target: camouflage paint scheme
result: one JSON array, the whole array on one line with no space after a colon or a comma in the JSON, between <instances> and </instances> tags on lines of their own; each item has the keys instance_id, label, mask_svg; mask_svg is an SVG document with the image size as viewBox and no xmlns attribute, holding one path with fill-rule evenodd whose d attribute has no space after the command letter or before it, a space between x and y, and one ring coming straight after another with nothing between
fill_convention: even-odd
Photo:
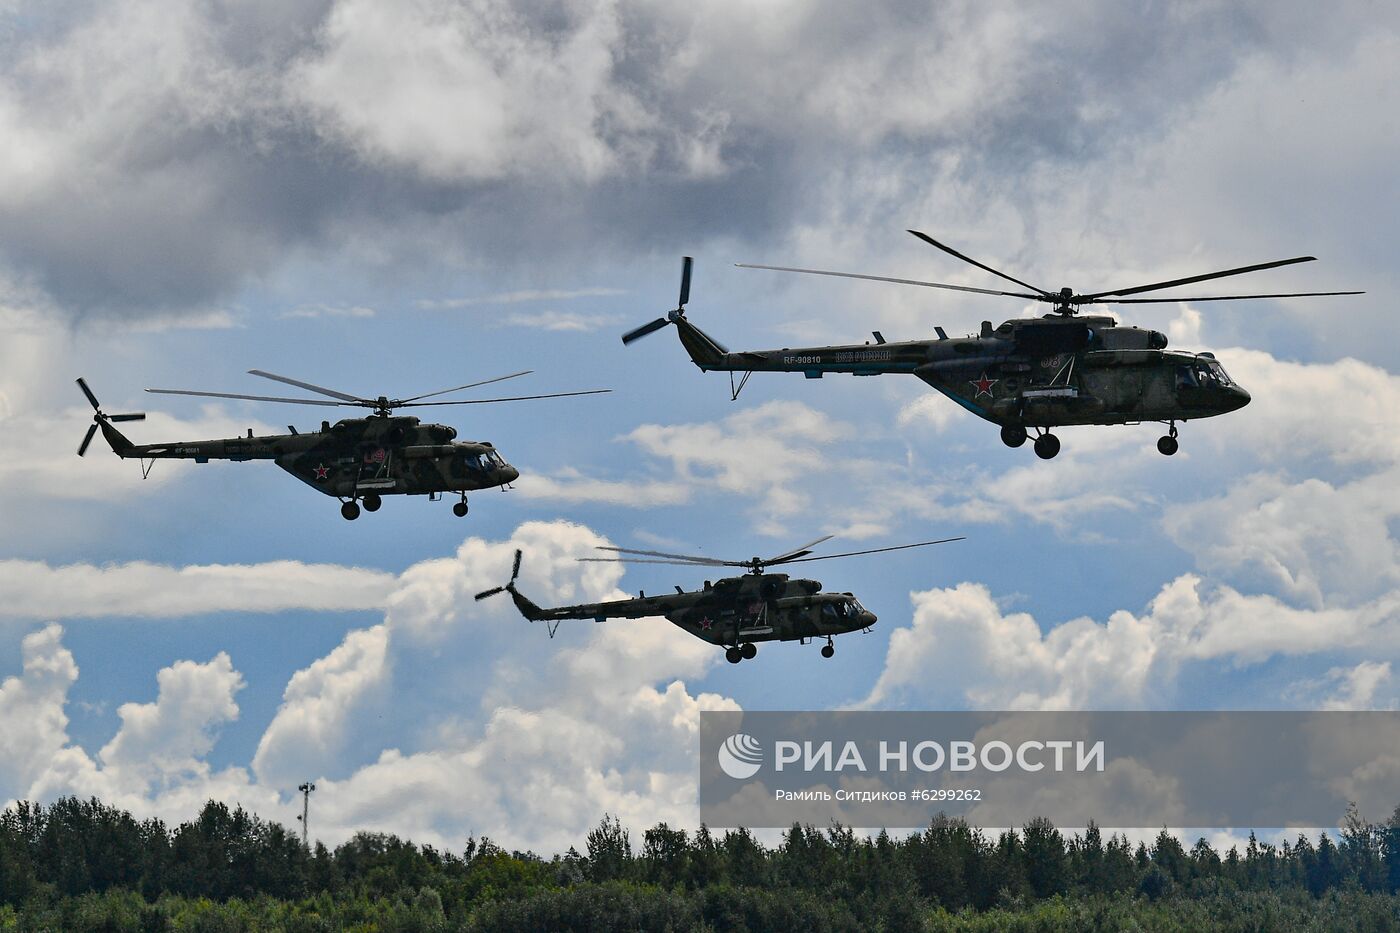
<instances>
[{"instance_id":1,"label":"camouflage paint scheme","mask_svg":"<svg viewBox=\"0 0 1400 933\"><path fill-rule=\"evenodd\" d=\"M518 591L513 582L504 587L523 616L530 621L633 619L662 616L689 634L717 646L740 646L752 642L824 639L872 627L878 619L850 593L822 593L820 581L792 578L782 573L748 574L705 583L702 589L649 596L642 594L636 598L542 609Z\"/></svg>"},{"instance_id":2,"label":"camouflage paint scheme","mask_svg":"<svg viewBox=\"0 0 1400 933\"><path fill-rule=\"evenodd\" d=\"M691 360L703 371L760 372L801 372L811 379L838 372L866 376L894 373L912 374L983 419L1008 428L1185 421L1229 413L1249 404L1250 394L1231 380L1212 354L1168 351L1166 336L1156 331L1119 326L1113 317L1046 315L1041 318L1008 320L995 329L985 321L980 334L959 338L941 336L935 340L730 352L682 315L671 316Z\"/></svg>"},{"instance_id":3,"label":"camouflage paint scheme","mask_svg":"<svg viewBox=\"0 0 1400 933\"><path fill-rule=\"evenodd\" d=\"M133 444L105 418L98 421L105 439L119 457L146 459L190 459L202 464L214 459L237 461L270 460L307 485L327 495L347 500L374 495L412 495L457 493L502 486L518 478L518 470L506 462L489 442L457 441L455 428L439 424L424 424L414 416L373 416L322 423L321 430L310 432L244 437L156 444Z\"/></svg>"}]
</instances>

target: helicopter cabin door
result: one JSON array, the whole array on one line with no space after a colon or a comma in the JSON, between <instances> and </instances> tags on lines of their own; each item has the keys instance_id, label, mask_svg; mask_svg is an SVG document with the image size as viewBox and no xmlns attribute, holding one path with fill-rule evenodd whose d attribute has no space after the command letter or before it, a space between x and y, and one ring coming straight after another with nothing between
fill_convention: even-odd
<instances>
[{"instance_id":1,"label":"helicopter cabin door","mask_svg":"<svg viewBox=\"0 0 1400 933\"><path fill-rule=\"evenodd\" d=\"M392 490L396 484L391 472L393 452L387 448L375 446L365 449L362 456L356 487L357 491L375 491Z\"/></svg>"}]
</instances>

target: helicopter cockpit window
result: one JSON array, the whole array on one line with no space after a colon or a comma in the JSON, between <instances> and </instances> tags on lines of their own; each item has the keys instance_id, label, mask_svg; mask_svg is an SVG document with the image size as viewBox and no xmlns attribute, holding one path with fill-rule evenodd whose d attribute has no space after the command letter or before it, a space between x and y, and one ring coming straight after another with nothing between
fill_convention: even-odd
<instances>
[{"instance_id":1,"label":"helicopter cockpit window","mask_svg":"<svg viewBox=\"0 0 1400 933\"><path fill-rule=\"evenodd\" d=\"M1232 385L1232 381L1219 362L1213 362L1208 365L1211 372L1215 378L1221 385L1228 386Z\"/></svg>"},{"instance_id":2,"label":"helicopter cockpit window","mask_svg":"<svg viewBox=\"0 0 1400 933\"><path fill-rule=\"evenodd\" d=\"M853 599L824 604L824 611L829 610L828 614L843 621L854 618L859 611Z\"/></svg>"}]
</instances>

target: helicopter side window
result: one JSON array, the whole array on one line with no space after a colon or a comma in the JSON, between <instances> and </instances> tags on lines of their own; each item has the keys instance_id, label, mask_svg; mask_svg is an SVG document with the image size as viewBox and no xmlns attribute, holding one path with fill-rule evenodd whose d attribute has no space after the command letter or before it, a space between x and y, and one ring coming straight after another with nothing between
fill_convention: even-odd
<instances>
[{"instance_id":1,"label":"helicopter side window","mask_svg":"<svg viewBox=\"0 0 1400 933\"><path fill-rule=\"evenodd\" d=\"M1176 369L1176 386L1178 389L1185 388L1196 388L1198 384L1194 372L1190 366L1178 366Z\"/></svg>"}]
</instances>

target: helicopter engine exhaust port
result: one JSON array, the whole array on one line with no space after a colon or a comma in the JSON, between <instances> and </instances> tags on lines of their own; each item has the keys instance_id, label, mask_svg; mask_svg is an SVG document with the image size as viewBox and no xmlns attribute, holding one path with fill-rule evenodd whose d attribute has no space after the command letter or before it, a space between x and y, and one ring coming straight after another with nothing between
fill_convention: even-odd
<instances>
[{"instance_id":1,"label":"helicopter engine exhaust port","mask_svg":"<svg viewBox=\"0 0 1400 933\"><path fill-rule=\"evenodd\" d=\"M1021 446L1026 442L1028 435L1025 427L1021 425L1006 425L1001 428L1000 434L1002 442L1008 447L1013 448L1017 448Z\"/></svg>"},{"instance_id":2,"label":"helicopter engine exhaust port","mask_svg":"<svg viewBox=\"0 0 1400 933\"><path fill-rule=\"evenodd\" d=\"M360 514L360 507L354 500L343 502L341 508L341 513L344 519L348 521L352 521L358 518Z\"/></svg>"},{"instance_id":3,"label":"helicopter engine exhaust port","mask_svg":"<svg viewBox=\"0 0 1400 933\"><path fill-rule=\"evenodd\" d=\"M732 664L738 664L744 657L741 649L737 646L732 646L726 649L725 656L727 661Z\"/></svg>"},{"instance_id":4,"label":"helicopter engine exhaust port","mask_svg":"<svg viewBox=\"0 0 1400 933\"><path fill-rule=\"evenodd\" d=\"M374 512L378 511L382 504L382 500L379 494L370 492L364 495L361 500L364 510L370 512Z\"/></svg>"}]
</instances>

